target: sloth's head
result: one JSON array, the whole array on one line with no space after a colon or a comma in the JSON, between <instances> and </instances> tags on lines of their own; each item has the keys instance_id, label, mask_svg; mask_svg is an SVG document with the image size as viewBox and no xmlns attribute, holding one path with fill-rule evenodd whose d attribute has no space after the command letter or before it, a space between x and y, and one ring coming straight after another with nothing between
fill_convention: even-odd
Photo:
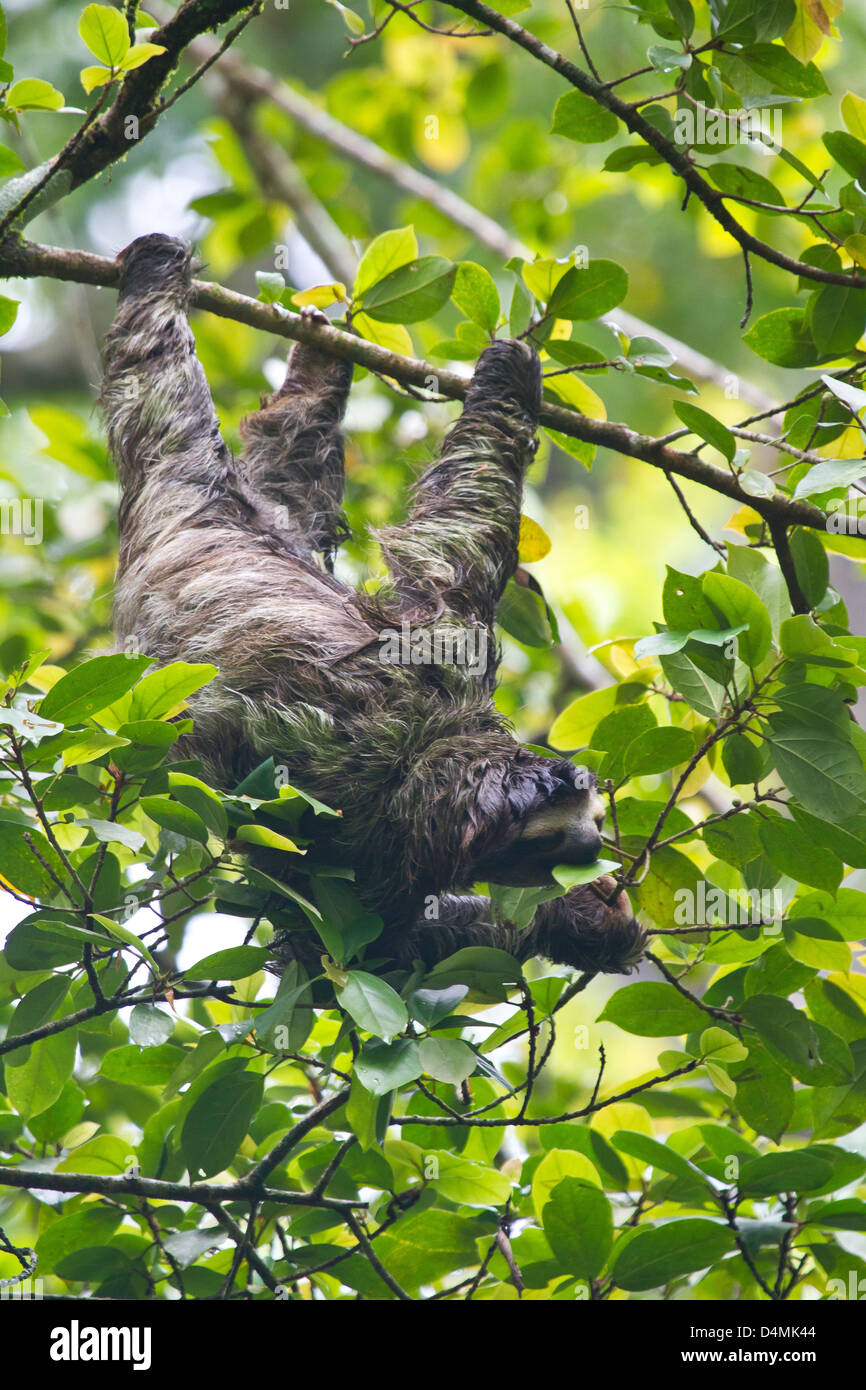
<instances>
[{"instance_id":1,"label":"sloth's head","mask_svg":"<svg viewBox=\"0 0 866 1390\"><path fill-rule=\"evenodd\" d=\"M475 868L478 877L519 888L543 886L554 883L552 869L557 865L589 865L597 860L602 847L602 826L605 814L601 797L595 789L595 778L585 769L565 760L534 758L535 767L518 766L514 777L508 778L503 789L509 822L502 842L483 855Z\"/></svg>"},{"instance_id":2,"label":"sloth's head","mask_svg":"<svg viewBox=\"0 0 866 1390\"><path fill-rule=\"evenodd\" d=\"M141 296L150 293L167 291L176 288L179 294L186 295L188 274L191 263L195 266L189 245L181 239L163 234L153 234L137 238L118 255L117 260L120 270L120 300L132 295Z\"/></svg>"}]
</instances>

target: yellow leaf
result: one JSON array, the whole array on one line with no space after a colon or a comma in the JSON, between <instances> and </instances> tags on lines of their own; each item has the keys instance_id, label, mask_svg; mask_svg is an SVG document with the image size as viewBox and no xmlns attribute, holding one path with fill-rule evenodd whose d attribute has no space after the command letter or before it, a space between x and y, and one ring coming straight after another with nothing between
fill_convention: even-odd
<instances>
[{"instance_id":1,"label":"yellow leaf","mask_svg":"<svg viewBox=\"0 0 866 1390\"><path fill-rule=\"evenodd\" d=\"M539 560L548 554L551 549L551 542L544 529L526 515L521 515L520 522L518 550L518 558L521 563L529 563Z\"/></svg>"},{"instance_id":2,"label":"yellow leaf","mask_svg":"<svg viewBox=\"0 0 866 1390\"><path fill-rule=\"evenodd\" d=\"M29 676L29 683L45 693L53 687L61 677L66 674L65 670L60 666L48 664L43 664Z\"/></svg>"},{"instance_id":3,"label":"yellow leaf","mask_svg":"<svg viewBox=\"0 0 866 1390\"><path fill-rule=\"evenodd\" d=\"M853 459L863 457L863 435L857 425L851 425L844 431L842 435L833 442L831 457L840 459L849 458Z\"/></svg>"},{"instance_id":4,"label":"yellow leaf","mask_svg":"<svg viewBox=\"0 0 866 1390\"><path fill-rule=\"evenodd\" d=\"M345 285L340 282L333 282L311 288L293 295L291 302L300 307L309 306L324 308L336 302L346 302L347 291Z\"/></svg>"},{"instance_id":5,"label":"yellow leaf","mask_svg":"<svg viewBox=\"0 0 866 1390\"><path fill-rule=\"evenodd\" d=\"M362 338L399 354L411 357L415 354L410 334L404 325L381 323L370 319L368 315L361 313L354 317L353 324L356 330Z\"/></svg>"},{"instance_id":6,"label":"yellow leaf","mask_svg":"<svg viewBox=\"0 0 866 1390\"><path fill-rule=\"evenodd\" d=\"M840 106L842 117L849 132L862 141L866 142L866 100L850 91L842 99Z\"/></svg>"},{"instance_id":7,"label":"yellow leaf","mask_svg":"<svg viewBox=\"0 0 866 1390\"><path fill-rule=\"evenodd\" d=\"M80 73L80 79L85 92L89 93L96 88L113 80L114 76L110 68L94 65L82 69Z\"/></svg>"},{"instance_id":8,"label":"yellow leaf","mask_svg":"<svg viewBox=\"0 0 866 1390\"><path fill-rule=\"evenodd\" d=\"M600 397L578 377L572 374L545 377L545 384L565 402L587 417L603 421L607 419L606 407Z\"/></svg>"},{"instance_id":9,"label":"yellow leaf","mask_svg":"<svg viewBox=\"0 0 866 1390\"><path fill-rule=\"evenodd\" d=\"M761 523L761 516L748 506L743 506L736 511L727 522L725 528L745 535L747 526Z\"/></svg>"},{"instance_id":10,"label":"yellow leaf","mask_svg":"<svg viewBox=\"0 0 866 1390\"><path fill-rule=\"evenodd\" d=\"M866 234L862 233L854 233L845 239L843 244L845 249L856 263L862 267L866 268Z\"/></svg>"},{"instance_id":11,"label":"yellow leaf","mask_svg":"<svg viewBox=\"0 0 866 1390\"><path fill-rule=\"evenodd\" d=\"M551 1196L556 1186L566 1177L574 1177L593 1187L601 1187L601 1182L598 1171L590 1159L575 1150L567 1149L551 1149L543 1158L536 1169L532 1181L532 1199L536 1214L540 1221L543 1208Z\"/></svg>"},{"instance_id":12,"label":"yellow leaf","mask_svg":"<svg viewBox=\"0 0 866 1390\"><path fill-rule=\"evenodd\" d=\"M135 44L128 52L120 65L120 69L125 72L139 67L153 57L166 51L165 46L146 42Z\"/></svg>"},{"instance_id":13,"label":"yellow leaf","mask_svg":"<svg viewBox=\"0 0 866 1390\"><path fill-rule=\"evenodd\" d=\"M794 21L783 37L784 46L801 63L806 64L814 57L821 47L827 34L831 31L827 5L824 0L797 0L797 11Z\"/></svg>"},{"instance_id":14,"label":"yellow leaf","mask_svg":"<svg viewBox=\"0 0 866 1390\"><path fill-rule=\"evenodd\" d=\"M573 264L573 257L564 262L551 259L540 259L531 264L523 265L522 277L527 287L535 297L545 303L548 302L557 284Z\"/></svg>"}]
</instances>

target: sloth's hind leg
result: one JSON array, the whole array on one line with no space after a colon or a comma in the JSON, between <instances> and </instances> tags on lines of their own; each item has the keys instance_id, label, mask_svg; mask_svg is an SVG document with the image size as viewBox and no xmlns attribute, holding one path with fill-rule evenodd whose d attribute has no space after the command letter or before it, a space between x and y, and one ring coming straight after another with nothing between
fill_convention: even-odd
<instances>
[{"instance_id":1,"label":"sloth's hind leg","mask_svg":"<svg viewBox=\"0 0 866 1390\"><path fill-rule=\"evenodd\" d=\"M273 525L289 530L309 551L322 553L330 569L334 551L347 531L341 512L344 483L344 441L340 428L351 382L353 364L332 358L300 341L290 351L285 379L279 389L240 425L243 444L242 464L248 481L265 503L265 510L273 508Z\"/></svg>"}]
</instances>

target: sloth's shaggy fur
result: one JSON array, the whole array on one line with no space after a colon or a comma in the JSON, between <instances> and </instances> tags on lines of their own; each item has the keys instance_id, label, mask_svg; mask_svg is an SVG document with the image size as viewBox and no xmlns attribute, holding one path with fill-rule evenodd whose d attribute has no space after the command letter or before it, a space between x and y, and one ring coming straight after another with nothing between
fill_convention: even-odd
<instances>
[{"instance_id":1,"label":"sloth's shaggy fur","mask_svg":"<svg viewBox=\"0 0 866 1390\"><path fill-rule=\"evenodd\" d=\"M343 812L333 836L333 854L354 867L359 894L386 922L382 948L401 961L435 961L463 945L496 943L524 959L536 953L588 970L627 971L641 956L644 938L623 894L610 906L591 886L542 905L527 931L492 922L487 898L455 896L478 880L546 883L555 862L587 862L598 852L598 799L581 769L520 747L493 706L496 602L515 567L523 473L532 456L542 380L535 351L517 342L494 342L480 358L461 416L416 488L409 519L379 537L392 580L376 597L347 587L332 574L333 552L342 535L343 445L340 428L353 369L306 346L293 346L284 385L242 424L243 454L237 461L224 443L186 316L191 270L190 249L178 239L156 234L135 240L120 256L121 287L116 317L108 334L101 398L123 490L115 623L119 642L134 638L156 661L213 661L220 675L194 699L195 731L182 744L215 783L229 789L270 754L298 785ZM381 633L406 621L440 635L475 629L487 636L490 659L483 674L456 663L400 665L381 660ZM439 919L423 920L422 908L435 895Z\"/></svg>"}]
</instances>

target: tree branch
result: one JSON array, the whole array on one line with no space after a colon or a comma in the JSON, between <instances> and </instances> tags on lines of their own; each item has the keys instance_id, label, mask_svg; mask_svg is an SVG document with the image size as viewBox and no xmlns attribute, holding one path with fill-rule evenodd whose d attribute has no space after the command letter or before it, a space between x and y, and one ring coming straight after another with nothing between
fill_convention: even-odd
<instances>
[{"instance_id":1,"label":"tree branch","mask_svg":"<svg viewBox=\"0 0 866 1390\"><path fill-rule=\"evenodd\" d=\"M234 54L221 59L217 73L247 102L260 100L279 108L310 134L323 141L340 154L391 183L394 187L429 204L505 261L515 256L532 261L533 251L443 183L419 171L383 149L375 141L351 129L303 95L261 68L252 66ZM731 375L725 367L696 349L620 308L602 317L607 326L617 325L631 337L651 336L667 349L687 375L725 389ZM750 382L739 380L741 397L756 409L772 413L775 405L770 395ZM192 42L187 53L200 61L215 54L219 45L204 35Z\"/></svg>"},{"instance_id":2,"label":"tree branch","mask_svg":"<svg viewBox=\"0 0 866 1390\"><path fill-rule=\"evenodd\" d=\"M7 183L0 196L0 215L6 218L21 205L22 225L126 155L132 146L148 134L169 104L158 101L160 90L195 37L226 22L239 12L250 8L249 0L185 0L175 14L160 28L148 34L149 41L162 46L165 51L127 74L110 108L84 130L72 149L68 146L54 160ZM34 185L39 185L38 194L33 195Z\"/></svg>"},{"instance_id":3,"label":"tree branch","mask_svg":"<svg viewBox=\"0 0 866 1390\"><path fill-rule=\"evenodd\" d=\"M725 205L725 195L707 182L693 163L688 149L667 138L631 105L618 97L609 86L601 83L513 20L491 8L481 0L445 0L449 5L504 36L560 75L574 87L616 116L630 132L637 135L660 155L675 174L682 178L689 195L694 195L746 253L750 252L764 260L807 280L856 288L866 288L866 276L814 267L787 255L757 238L737 222Z\"/></svg>"},{"instance_id":4,"label":"tree branch","mask_svg":"<svg viewBox=\"0 0 866 1390\"><path fill-rule=\"evenodd\" d=\"M464 399L468 384L467 378L390 351L330 325L321 324L276 305L267 305L211 282L192 281L191 305L283 338L306 342L339 359L353 362L401 384L429 389L433 381L437 392L453 400ZM745 492L734 475L702 460L697 453L680 452L621 423L592 419L560 405L544 403L540 418L542 425L566 435L640 460L663 471L697 482L755 511L766 520L824 530L827 518L817 507L776 494L773 498L757 498ZM43 276L112 288L118 283L119 269L115 261L86 252L65 250L24 241L8 241L0 249L0 275L15 277Z\"/></svg>"}]
</instances>

